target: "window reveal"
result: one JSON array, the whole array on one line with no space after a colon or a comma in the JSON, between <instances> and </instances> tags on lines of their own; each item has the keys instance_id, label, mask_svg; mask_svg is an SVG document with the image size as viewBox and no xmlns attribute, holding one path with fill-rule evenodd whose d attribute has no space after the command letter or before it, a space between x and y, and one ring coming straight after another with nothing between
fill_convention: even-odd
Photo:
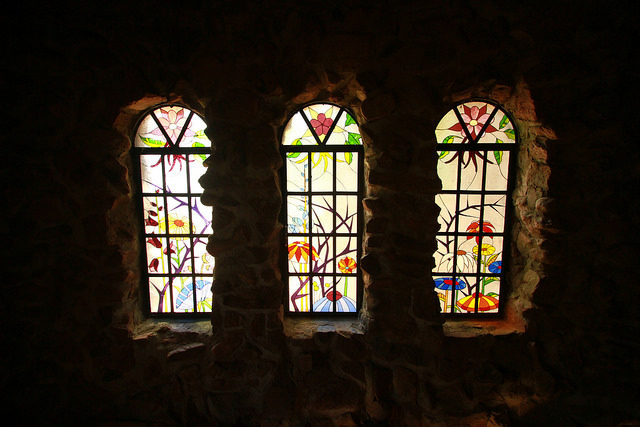
<instances>
[{"instance_id":1,"label":"window reveal","mask_svg":"<svg viewBox=\"0 0 640 427\"><path fill-rule=\"evenodd\" d=\"M286 224L285 239L287 247L283 268L285 280L288 288L285 307L289 313L356 314L361 306L361 275L359 269L361 251L362 223L361 204L363 189L363 147L358 126L352 114L342 107L327 103L321 103L307 106L299 110L290 118L283 132L281 151L284 160L283 177L283 220Z\"/></svg>"},{"instance_id":2,"label":"window reveal","mask_svg":"<svg viewBox=\"0 0 640 427\"><path fill-rule=\"evenodd\" d=\"M203 163L210 150L211 143L204 133L206 126L202 118L189 109L176 105L166 105L157 107L143 116L136 129L133 152L137 173L139 204L143 230L144 263L143 274L149 313L169 315L181 313L203 313L211 311L212 299L211 289L214 258L206 252L207 236L212 233L210 215L203 211L199 199L203 191L197 179L207 171Z\"/></svg>"},{"instance_id":3,"label":"window reveal","mask_svg":"<svg viewBox=\"0 0 640 427\"><path fill-rule=\"evenodd\" d=\"M493 102L474 100L458 104L441 119L435 130L439 158L437 171L443 186L442 190L436 197L436 202L441 209L439 217L440 230L437 234L437 245L433 275L436 291L440 300L441 312L451 316L483 315L501 313L501 297L504 287L503 263L507 262L504 248L508 248L507 219L510 205L512 181L511 176L515 161L517 136L515 127L506 112Z\"/></svg>"}]
</instances>

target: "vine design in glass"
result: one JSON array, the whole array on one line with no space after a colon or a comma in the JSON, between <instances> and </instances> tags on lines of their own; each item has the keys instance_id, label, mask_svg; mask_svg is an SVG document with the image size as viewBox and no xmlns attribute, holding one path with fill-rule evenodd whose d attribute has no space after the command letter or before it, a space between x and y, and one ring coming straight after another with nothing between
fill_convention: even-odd
<instances>
[{"instance_id":1,"label":"vine design in glass","mask_svg":"<svg viewBox=\"0 0 640 427\"><path fill-rule=\"evenodd\" d=\"M284 204L283 210L286 220L286 282L288 286L287 310L291 313L328 314L348 313L355 314L359 310L361 297L361 280L358 266L361 252L361 206L363 158L363 147L358 126L352 114L342 107L327 103L308 105L295 113L287 123L282 136L282 153L285 163L283 172Z\"/></svg>"},{"instance_id":2,"label":"vine design in glass","mask_svg":"<svg viewBox=\"0 0 640 427\"><path fill-rule=\"evenodd\" d=\"M441 119L435 130L438 154L438 174L442 182L442 190L436 197L436 202L440 208L439 225L433 273L435 289L440 300L441 312L450 315L491 314L499 313L501 309L500 300L504 278L503 270L505 239L505 220L510 202L510 167L515 159L516 141L516 130L508 114L493 101L474 101L459 103Z\"/></svg>"},{"instance_id":3,"label":"vine design in glass","mask_svg":"<svg viewBox=\"0 0 640 427\"><path fill-rule=\"evenodd\" d=\"M144 234L145 260L144 271L148 289L149 311L153 314L201 313L210 312L212 307L212 294L211 289L214 260L206 251L207 236L212 233L210 217L199 202L203 190L198 181L206 170L204 162L210 151L211 144L204 132L206 125L200 116L184 107L176 105L163 105L144 115L137 128L134 141L134 151L139 167L139 186Z\"/></svg>"}]
</instances>

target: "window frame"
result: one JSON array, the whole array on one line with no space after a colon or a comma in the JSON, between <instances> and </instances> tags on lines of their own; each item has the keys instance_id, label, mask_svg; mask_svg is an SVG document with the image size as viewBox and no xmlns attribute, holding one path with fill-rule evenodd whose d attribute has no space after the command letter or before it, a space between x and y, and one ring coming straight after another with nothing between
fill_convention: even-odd
<instances>
[{"instance_id":1,"label":"window frame","mask_svg":"<svg viewBox=\"0 0 640 427\"><path fill-rule=\"evenodd\" d=\"M360 262L363 254L364 220L363 201L365 194L364 169L364 145L361 137L359 145L337 144L326 144L343 113L349 114L359 128L360 126L353 111L346 107L332 102L320 100L306 103L298 106L287 118L279 132L279 149L283 164L279 172L282 200L282 207L280 211L280 220L283 225L281 240L280 265L284 290L282 298L285 316L293 318L326 319L332 319L357 318L363 306L363 280ZM355 275L357 282L356 297L357 295L356 308L354 312L343 312L335 311L337 302L333 301L333 312L295 311L290 311L289 282L290 273L289 271L288 242L291 235L288 231L288 216L287 195L305 195L310 198L314 193L311 186L307 191L299 192L291 192L287 190L287 152L311 153L316 152L358 152L357 174L358 182L357 191L353 192L335 191L336 156L332 157L334 174L333 179L334 189L332 193L335 207L335 197L341 193L357 196L357 228L355 233L356 239L356 260L357 269ZM317 145L283 145L283 139L288 123L300 112L308 128L312 128L311 124L303 111L308 107L322 104L331 105L340 109L324 139L325 143L321 142L314 131L313 135ZM312 233L310 228L306 234L311 245L313 236L321 235L340 236L333 229L331 233ZM338 271L334 244L334 259L336 266L333 273L322 273L323 276L341 276ZM313 291L310 291L309 306L313 308ZM311 163L311 155L307 160ZM320 193L329 193L324 191Z\"/></svg>"},{"instance_id":2,"label":"window frame","mask_svg":"<svg viewBox=\"0 0 640 427\"><path fill-rule=\"evenodd\" d=\"M519 131L513 116L505 107L495 100L479 97L473 97L453 102L438 121L435 129L450 111L455 111L459 122L463 121L457 107L461 105L472 102L481 102L495 107L482 129L476 137L476 141L480 139L498 111L504 114L512 125L514 133L513 143L502 144L494 143L446 144L436 141L437 162L441 161L439 153L443 151L457 151L461 152L478 151L509 151L509 162L506 188L502 190L486 190L486 161L482 161L483 169L482 188L476 192L468 190L460 190L461 170L462 160L458 160L458 167L456 175L456 190L441 190L435 195L450 194L456 194L456 206L459 206L459 196L463 193L481 195L481 207L484 207L484 197L488 194L505 194L504 228L502 232L485 233L482 226L478 227L478 233L472 233L456 231L452 232L444 232L439 229L435 234L436 240L443 235L452 235L455 239L469 235L478 236L481 240L487 233L503 238L501 270L499 274L492 273L491 276L499 276L500 280L498 312L484 313L477 310L476 305L476 312L456 313L453 309L453 303L451 312L439 312L445 320L492 320L504 318L508 297L512 289L509 273L512 267L512 235L514 219L513 193L516 185L518 156L521 144ZM475 273L456 273L457 249L453 255L453 273L436 273L436 266L431 270L432 280L435 292L435 278L449 275L453 283L458 277L473 276L479 279L488 273L479 273L479 265ZM484 209L480 208L479 223L484 220ZM443 178L436 172L442 183ZM465 133L469 135L468 130L464 127ZM472 294L479 292L477 287ZM435 257L438 250L436 245ZM480 286L477 281L475 287Z\"/></svg>"},{"instance_id":3,"label":"window frame","mask_svg":"<svg viewBox=\"0 0 640 427\"><path fill-rule=\"evenodd\" d=\"M170 268L168 274L149 274L149 261L146 248L147 238L152 235L159 236L166 241L172 237L184 237L190 239L190 246L192 250L195 246L194 238L205 238L204 245L209 234L198 233L170 234L167 226L164 233L147 233L145 229L145 222L144 197L149 195L142 190L142 177L141 156L145 154L206 155L211 155L211 146L199 147L180 147L179 145L184 139L184 134L193 117L197 116L204 122L204 117L191 107L179 102L162 102L154 105L144 110L135 121L130 137L132 142L130 152L134 184L132 199L135 204L136 220L140 228L139 237L140 290L142 294L141 302L144 315L150 318L202 320L211 318L212 311L174 312L173 286L169 286L172 312L156 312L152 310L149 286L151 277L169 276L172 280L177 277L192 277L192 287L198 278L206 275L196 274L193 268L193 260L191 273L173 273ZM171 147L136 147L135 142L140 126L146 118L157 110L164 107L180 107L189 111L188 117L177 139L177 147L170 142ZM161 193L166 207L168 194L189 198L189 223L192 224L192 199L200 199L203 193L192 192L191 184L190 168L187 168L186 176L187 184L187 193ZM155 115L154 119L166 140L172 141ZM166 181L165 162L162 161L162 180ZM194 301L194 310L197 303L196 292L192 292ZM165 207L165 224L168 223L168 211ZM213 255L209 254L214 262Z\"/></svg>"}]
</instances>

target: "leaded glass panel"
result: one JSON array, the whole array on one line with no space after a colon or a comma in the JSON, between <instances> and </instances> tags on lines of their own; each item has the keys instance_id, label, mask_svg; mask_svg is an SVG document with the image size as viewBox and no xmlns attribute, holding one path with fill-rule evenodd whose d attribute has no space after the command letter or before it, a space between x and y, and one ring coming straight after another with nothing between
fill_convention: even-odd
<instances>
[{"instance_id":1,"label":"leaded glass panel","mask_svg":"<svg viewBox=\"0 0 640 427\"><path fill-rule=\"evenodd\" d=\"M361 209L363 169L363 148L358 127L353 115L342 107L327 103L307 105L299 110L290 118L283 131L281 149L284 161L283 174L283 221L286 225L287 259L283 266L288 287L286 307L290 313L327 314L357 313L361 303L361 278L358 266L361 254Z\"/></svg>"},{"instance_id":2,"label":"leaded glass panel","mask_svg":"<svg viewBox=\"0 0 640 427\"><path fill-rule=\"evenodd\" d=\"M138 160L134 163L139 166L137 178L144 233L145 280L150 314L174 315L181 313L206 313L211 311L212 297L211 289L214 258L206 252L207 236L212 232L210 214L201 207L199 200L203 190L197 180L207 171L203 161L210 152L211 143L204 132L206 126L201 117L184 107L176 105L165 105L148 112L141 120L136 130L133 152Z\"/></svg>"},{"instance_id":3,"label":"leaded glass panel","mask_svg":"<svg viewBox=\"0 0 640 427\"><path fill-rule=\"evenodd\" d=\"M442 192L436 196L436 204L440 207L439 224L433 276L442 312L450 316L498 314L501 309L500 298L504 290L503 254L508 240L506 221L510 204L510 170L513 166L517 139L516 130L508 114L498 105L490 101L474 100L457 104L442 119L435 130L438 153L438 174L442 182Z\"/></svg>"}]
</instances>

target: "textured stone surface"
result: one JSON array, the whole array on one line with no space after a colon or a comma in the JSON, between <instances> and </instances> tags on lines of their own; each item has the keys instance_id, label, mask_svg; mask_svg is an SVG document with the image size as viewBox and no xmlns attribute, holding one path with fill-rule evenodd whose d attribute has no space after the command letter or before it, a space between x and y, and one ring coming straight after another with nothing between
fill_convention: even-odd
<instances>
[{"instance_id":1,"label":"textured stone surface","mask_svg":"<svg viewBox=\"0 0 640 427\"><path fill-rule=\"evenodd\" d=\"M373 2L324 3L287 1L281 4L206 2L194 8L186 4L114 3L30 10L25 4L12 5L3 15L7 60L2 66L6 112L6 153L1 173L5 203L3 305L3 403L17 413L29 413L42 424L217 425L610 425L639 423L636 355L640 328L635 302L640 296L633 269L637 263L638 200L636 196L640 159L627 130L637 121L630 115L628 85L638 79L629 65L628 32L634 30L634 11L623 4L540 2L531 5L500 2L403 2L402 7ZM366 153L364 308L361 318L338 322L282 319L281 241L278 138L286 119L302 102L332 100L353 109L361 125ZM494 321L442 322L430 275L438 212L433 197L439 190L433 129L453 101L482 96L499 101L514 117L522 138L513 197L512 259L506 317ZM140 115L156 103L182 102L204 115L214 145L202 183L215 228L207 247L216 257L212 322L173 322L145 319L141 301L137 207L132 198L130 136Z\"/></svg>"}]
</instances>

